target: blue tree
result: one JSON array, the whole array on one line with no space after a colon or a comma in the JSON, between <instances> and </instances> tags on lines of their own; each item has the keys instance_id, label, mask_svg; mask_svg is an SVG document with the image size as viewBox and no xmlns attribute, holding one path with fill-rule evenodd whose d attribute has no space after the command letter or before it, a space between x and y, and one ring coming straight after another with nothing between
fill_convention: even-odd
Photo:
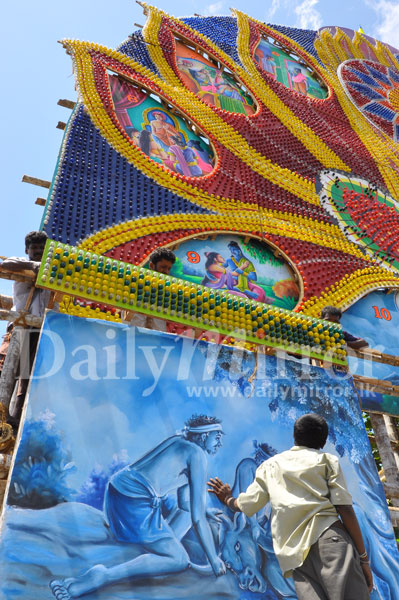
<instances>
[{"instance_id":1,"label":"blue tree","mask_svg":"<svg viewBox=\"0 0 399 600\"><path fill-rule=\"evenodd\" d=\"M69 500L73 494L73 490L68 487L65 480L68 473L74 468L69 452L64 449L60 432L56 430L52 413L46 412L37 420L25 422L23 434L18 450L7 500L8 504L25 508L41 509L50 507Z\"/></svg>"}]
</instances>

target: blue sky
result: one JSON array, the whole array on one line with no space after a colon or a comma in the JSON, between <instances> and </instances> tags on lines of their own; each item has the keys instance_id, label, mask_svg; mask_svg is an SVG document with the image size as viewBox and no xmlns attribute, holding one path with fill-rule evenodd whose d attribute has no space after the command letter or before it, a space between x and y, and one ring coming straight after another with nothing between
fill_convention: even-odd
<instances>
[{"instance_id":1,"label":"blue sky","mask_svg":"<svg viewBox=\"0 0 399 600\"><path fill-rule=\"evenodd\" d=\"M103 0L71 0L67 3L39 0L34 3L23 0L13 3L7 2L3 8L0 41L2 53L1 74L3 93L1 97L1 146L2 218L0 224L0 256L24 255L23 240L25 233L39 226L43 209L35 204L36 197L46 197L46 190L22 183L20 178L25 174L51 180L62 138L62 131L55 128L58 121L67 121L71 111L56 104L59 98L76 99L71 61L57 41L66 37L97 42L114 48L136 28L133 23L145 24L142 8L131 0L115 0L112 4ZM381 0L361 2L357 0L349 2L325 0L272 0L266 4L249 0L239 0L232 4L226 0L218 0L205 4L196 0L159 1L155 5L176 16L186 16L196 13L204 15L227 15L231 5L260 20L304 28L316 29L321 26L335 24L356 29L361 25L366 33L399 47L399 1ZM10 283L0 280L0 293L11 293Z\"/></svg>"}]
</instances>

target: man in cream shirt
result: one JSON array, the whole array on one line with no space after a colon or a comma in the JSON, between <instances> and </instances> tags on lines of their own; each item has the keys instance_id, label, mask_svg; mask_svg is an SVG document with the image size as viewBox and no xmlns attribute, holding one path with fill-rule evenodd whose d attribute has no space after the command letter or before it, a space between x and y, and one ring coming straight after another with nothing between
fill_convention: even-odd
<instances>
[{"instance_id":1,"label":"man in cream shirt","mask_svg":"<svg viewBox=\"0 0 399 600\"><path fill-rule=\"evenodd\" d=\"M315 414L305 414L294 423L295 446L289 450L274 456L262 463L256 472L255 479L245 492L234 498L229 486L216 478L209 481L210 490L233 511L243 511L249 518L269 502L272 508L271 517L271 528L274 550L285 577L293 577L299 600L367 600L372 587L372 575L359 526L352 505L352 499L346 488L346 483L337 457L322 451L328 437L328 425L324 418Z\"/></svg>"}]
</instances>

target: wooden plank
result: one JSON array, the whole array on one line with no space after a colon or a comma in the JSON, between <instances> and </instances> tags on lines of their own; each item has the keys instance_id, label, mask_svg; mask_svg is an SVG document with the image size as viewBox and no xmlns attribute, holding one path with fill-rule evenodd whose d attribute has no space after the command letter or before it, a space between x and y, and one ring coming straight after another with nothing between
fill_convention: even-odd
<instances>
[{"instance_id":1,"label":"wooden plank","mask_svg":"<svg viewBox=\"0 0 399 600\"><path fill-rule=\"evenodd\" d=\"M50 295L50 298L48 303L47 308L52 309L54 308L55 300L55 298L57 294L56 292L52 292Z\"/></svg>"},{"instance_id":2,"label":"wooden plank","mask_svg":"<svg viewBox=\"0 0 399 600\"><path fill-rule=\"evenodd\" d=\"M16 311L0 309L0 320L5 320L11 322L15 322L23 316L23 311ZM29 327L33 327L40 328L44 318L29 314L24 315L24 319L26 323Z\"/></svg>"},{"instance_id":3,"label":"wooden plank","mask_svg":"<svg viewBox=\"0 0 399 600\"><path fill-rule=\"evenodd\" d=\"M395 439L389 438L388 438L392 448L395 450L398 450L399 448L399 441ZM375 441L375 436L372 434L368 434L368 438L373 441Z\"/></svg>"},{"instance_id":4,"label":"wooden plank","mask_svg":"<svg viewBox=\"0 0 399 600\"><path fill-rule=\"evenodd\" d=\"M355 356L364 360L368 360L381 363L388 364L395 366L399 366L399 357L394 355L383 353L371 348L367 348L356 350L348 348L348 356Z\"/></svg>"},{"instance_id":5,"label":"wooden plank","mask_svg":"<svg viewBox=\"0 0 399 600\"><path fill-rule=\"evenodd\" d=\"M380 416L387 415L396 418L398 417L397 413L396 415L388 412L384 410L384 411L373 409L368 408L366 409L362 409L369 414L378 415L382 415Z\"/></svg>"},{"instance_id":6,"label":"wooden plank","mask_svg":"<svg viewBox=\"0 0 399 600\"><path fill-rule=\"evenodd\" d=\"M133 311L123 311L122 314L122 318L124 322L128 323L132 320L134 313Z\"/></svg>"},{"instance_id":7,"label":"wooden plank","mask_svg":"<svg viewBox=\"0 0 399 600\"><path fill-rule=\"evenodd\" d=\"M61 292L56 292L54 297L54 301L57 302L61 302L63 299L65 295L65 293ZM69 296L70 299L73 300L73 299L74 298Z\"/></svg>"},{"instance_id":8,"label":"wooden plank","mask_svg":"<svg viewBox=\"0 0 399 600\"><path fill-rule=\"evenodd\" d=\"M59 105L67 108L72 109L74 108L76 103L72 101L65 99L59 99L57 103Z\"/></svg>"},{"instance_id":9,"label":"wooden plank","mask_svg":"<svg viewBox=\"0 0 399 600\"><path fill-rule=\"evenodd\" d=\"M370 385L378 385L384 387L393 387L392 383L386 380L384 380L363 376L354 374L353 378L355 382L365 386Z\"/></svg>"},{"instance_id":10,"label":"wooden plank","mask_svg":"<svg viewBox=\"0 0 399 600\"><path fill-rule=\"evenodd\" d=\"M353 375L353 379L356 386L363 389L367 389L371 391L375 388L379 388L383 389L385 394L389 389L395 395L399 393L399 386L394 385L392 382L384 380L370 378L362 376L357 375Z\"/></svg>"},{"instance_id":11,"label":"wooden plank","mask_svg":"<svg viewBox=\"0 0 399 600\"><path fill-rule=\"evenodd\" d=\"M58 121L57 126L56 124L56 128L60 129L61 130L65 130L66 126L66 123L61 121Z\"/></svg>"},{"instance_id":12,"label":"wooden plank","mask_svg":"<svg viewBox=\"0 0 399 600\"><path fill-rule=\"evenodd\" d=\"M46 204L46 199L39 197L38 197L35 202L35 204L41 206L45 206Z\"/></svg>"},{"instance_id":13,"label":"wooden plank","mask_svg":"<svg viewBox=\"0 0 399 600\"><path fill-rule=\"evenodd\" d=\"M0 264L0 278L3 279L18 281L29 282L29 281L34 283L36 279L36 275L31 271L26 271L16 272L10 271L6 269Z\"/></svg>"},{"instance_id":14,"label":"wooden plank","mask_svg":"<svg viewBox=\"0 0 399 600\"><path fill-rule=\"evenodd\" d=\"M22 182L28 183L49 189L51 185L51 181L44 180L30 176L26 175L23 175L22 180Z\"/></svg>"}]
</instances>

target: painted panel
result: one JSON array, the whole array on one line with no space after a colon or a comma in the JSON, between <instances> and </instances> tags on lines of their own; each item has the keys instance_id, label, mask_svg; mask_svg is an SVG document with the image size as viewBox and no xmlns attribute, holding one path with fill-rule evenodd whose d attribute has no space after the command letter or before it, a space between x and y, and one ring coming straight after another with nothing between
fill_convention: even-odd
<instances>
[{"instance_id":1,"label":"painted panel","mask_svg":"<svg viewBox=\"0 0 399 600\"><path fill-rule=\"evenodd\" d=\"M232 484L235 494L245 487L259 464L270 456L292 446L292 429L295 418L313 409L325 415L331 428L326 450L339 455L370 554L376 585L371 599L397 600L398 554L382 486L378 477L356 397L350 381L304 363L260 356L255 374L255 356L249 352L126 326L49 313L42 332L21 438L16 454L0 538L0 596L9 600L53 599L50 587L65 586L71 596L92 600L196 599L271 600L296 598L291 580L283 579L272 549L267 506L252 522L235 520L205 489L207 476L218 476ZM219 558L236 567L216 579L192 526L191 511L195 509L207 530L212 532L206 543ZM199 459L194 486L189 452L195 452ZM207 424L208 436L192 432L200 422ZM235 536L231 544L226 529ZM172 562L174 573L166 572ZM113 582L102 585L112 575Z\"/></svg>"},{"instance_id":2,"label":"painted panel","mask_svg":"<svg viewBox=\"0 0 399 600\"><path fill-rule=\"evenodd\" d=\"M310 73L308 69L278 47L262 38L255 51L254 57L259 66L272 77L287 87L303 95L321 99L326 98L328 94L326 89L322 87L318 80Z\"/></svg>"},{"instance_id":3,"label":"painted panel","mask_svg":"<svg viewBox=\"0 0 399 600\"><path fill-rule=\"evenodd\" d=\"M361 299L347 310L343 315L341 321L344 329L356 336L362 337L369 343L370 347L384 353L399 356L399 294L395 292L389 293L382 291L376 291ZM361 360L354 357L349 357L348 361L352 373L390 382L397 386L399 385L399 367L375 362ZM361 391L362 405L365 410L373 410L399 416L399 397L380 393Z\"/></svg>"},{"instance_id":4,"label":"painted panel","mask_svg":"<svg viewBox=\"0 0 399 600\"><path fill-rule=\"evenodd\" d=\"M134 144L153 160L182 175L190 177L199 177L209 174L213 169L213 154L209 144L193 133L184 120L178 115L165 108L157 99L127 81L120 78L115 75L108 75L116 116Z\"/></svg>"},{"instance_id":5,"label":"painted panel","mask_svg":"<svg viewBox=\"0 0 399 600\"><path fill-rule=\"evenodd\" d=\"M219 235L214 239L209 238L206 240L192 239L182 243L175 252L177 259L171 271L171 275L216 289L225 289L238 296L268 303L291 310L295 307L299 298L299 290L294 278L293 272L282 258L275 257L271 248L256 239L252 239L245 243L243 237L237 236Z\"/></svg>"},{"instance_id":6,"label":"painted panel","mask_svg":"<svg viewBox=\"0 0 399 600\"><path fill-rule=\"evenodd\" d=\"M190 90L207 103L230 112L252 115L255 112L256 108L252 99L248 93L240 86L235 76L230 72L218 68L211 61L178 41L176 41L176 62L181 76L184 82Z\"/></svg>"}]
</instances>

